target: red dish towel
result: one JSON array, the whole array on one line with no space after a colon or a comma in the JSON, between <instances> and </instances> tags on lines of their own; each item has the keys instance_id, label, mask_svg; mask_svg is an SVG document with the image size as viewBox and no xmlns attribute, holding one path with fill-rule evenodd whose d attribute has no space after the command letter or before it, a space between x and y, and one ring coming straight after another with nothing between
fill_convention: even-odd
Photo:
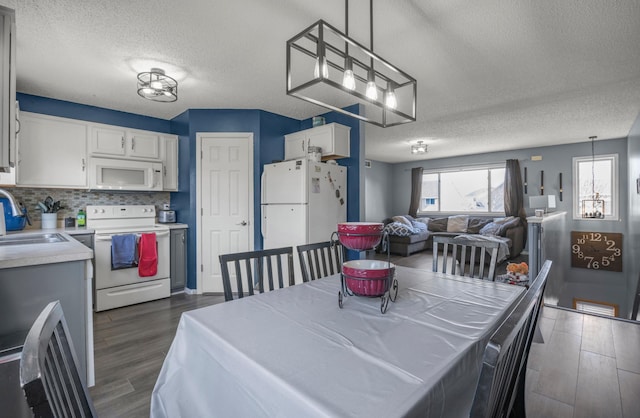
<instances>
[{"instance_id":1,"label":"red dish towel","mask_svg":"<svg viewBox=\"0 0 640 418\"><path fill-rule=\"evenodd\" d=\"M144 233L140 235L139 246L139 254L138 273L140 277L149 277L157 274L157 266L158 258L156 242L156 233Z\"/></svg>"}]
</instances>

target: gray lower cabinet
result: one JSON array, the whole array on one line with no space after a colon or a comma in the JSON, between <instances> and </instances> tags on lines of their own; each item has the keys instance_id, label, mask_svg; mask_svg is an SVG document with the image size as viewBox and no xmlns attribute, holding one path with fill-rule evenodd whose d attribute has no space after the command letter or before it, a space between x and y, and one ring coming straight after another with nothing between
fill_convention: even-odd
<instances>
[{"instance_id":1,"label":"gray lower cabinet","mask_svg":"<svg viewBox=\"0 0 640 418\"><path fill-rule=\"evenodd\" d=\"M86 233L88 234L78 234L72 235L73 238L82 243L89 248L94 249L93 241L93 237L94 235L90 233Z\"/></svg>"},{"instance_id":2,"label":"gray lower cabinet","mask_svg":"<svg viewBox=\"0 0 640 418\"><path fill-rule=\"evenodd\" d=\"M170 276L171 290L172 292L184 290L186 284L187 270L186 259L187 261L187 252L186 239L187 229L172 229L170 233Z\"/></svg>"},{"instance_id":3,"label":"gray lower cabinet","mask_svg":"<svg viewBox=\"0 0 640 418\"><path fill-rule=\"evenodd\" d=\"M79 363L81 375L86 377L87 363L87 285L85 260L9 268L0 269L0 336L18 335L23 340L36 318L48 303L56 300L60 301L71 336Z\"/></svg>"}]
</instances>

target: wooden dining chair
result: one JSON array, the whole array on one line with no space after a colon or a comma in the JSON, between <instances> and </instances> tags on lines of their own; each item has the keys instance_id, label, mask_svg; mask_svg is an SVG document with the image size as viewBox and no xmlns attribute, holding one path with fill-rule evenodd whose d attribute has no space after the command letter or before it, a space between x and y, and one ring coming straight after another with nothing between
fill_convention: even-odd
<instances>
[{"instance_id":1,"label":"wooden dining chair","mask_svg":"<svg viewBox=\"0 0 640 418\"><path fill-rule=\"evenodd\" d=\"M495 241L475 240L457 240L455 236L433 236L433 271L447 273L449 269L451 274L455 274L488 280L495 280L495 270L497 261L498 251L500 243ZM488 252L490 255L490 261L486 263L486 256ZM439 260L442 255L442 261Z\"/></svg>"},{"instance_id":2,"label":"wooden dining chair","mask_svg":"<svg viewBox=\"0 0 640 418\"><path fill-rule=\"evenodd\" d=\"M303 282L314 280L340 273L342 260L344 260L344 249L338 240L323 242L297 246L297 249L303 278Z\"/></svg>"},{"instance_id":3,"label":"wooden dining chair","mask_svg":"<svg viewBox=\"0 0 640 418\"><path fill-rule=\"evenodd\" d=\"M527 360L542 304L544 291L552 262L548 259L543 265L538 275L514 309L491 337L484 351L482 367L470 415L473 418L526 417L524 397Z\"/></svg>"},{"instance_id":4,"label":"wooden dining chair","mask_svg":"<svg viewBox=\"0 0 640 418\"><path fill-rule=\"evenodd\" d=\"M222 276L225 301L233 301L232 277L234 277L237 290L236 294L239 299L247 295L254 295L255 292L264 293L265 289L265 278L269 291L285 287L285 279L289 286L294 285L293 256L293 247L284 247L274 249L219 255ZM235 270L228 269L231 262Z\"/></svg>"},{"instance_id":5,"label":"wooden dining chair","mask_svg":"<svg viewBox=\"0 0 640 418\"><path fill-rule=\"evenodd\" d=\"M20 382L28 403L35 417L95 417L96 413L86 385L80 375L78 366L78 362L60 302L56 301L48 304L39 315L27 335L21 356L20 367Z\"/></svg>"}]
</instances>

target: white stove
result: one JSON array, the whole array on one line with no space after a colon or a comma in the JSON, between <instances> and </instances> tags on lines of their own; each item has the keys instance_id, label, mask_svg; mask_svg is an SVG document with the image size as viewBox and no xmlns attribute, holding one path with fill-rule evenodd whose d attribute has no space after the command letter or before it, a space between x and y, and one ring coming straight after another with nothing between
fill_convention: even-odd
<instances>
[{"instance_id":1,"label":"white stove","mask_svg":"<svg viewBox=\"0 0 640 418\"><path fill-rule=\"evenodd\" d=\"M86 213L87 228L95 230L95 243L94 247L95 259L95 310L100 311L147 301L163 298L170 296L170 285L169 270L170 250L169 227L155 224L156 211L154 205L107 205L103 206L87 206ZM158 255L158 266L156 275L148 277L140 277L137 266L116 269L112 267L111 242L114 235L134 234L138 239L141 233L155 233Z\"/></svg>"}]
</instances>

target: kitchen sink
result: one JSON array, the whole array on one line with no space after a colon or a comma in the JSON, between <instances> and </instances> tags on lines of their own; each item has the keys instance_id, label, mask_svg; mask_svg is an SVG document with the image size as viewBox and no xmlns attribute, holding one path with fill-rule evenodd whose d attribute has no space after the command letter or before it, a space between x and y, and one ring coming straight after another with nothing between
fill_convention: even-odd
<instances>
[{"instance_id":1,"label":"kitchen sink","mask_svg":"<svg viewBox=\"0 0 640 418\"><path fill-rule=\"evenodd\" d=\"M64 242L68 241L64 236L58 233L37 233L33 234L23 234L9 235L0 237L0 246L18 245L37 244L55 243Z\"/></svg>"}]
</instances>

